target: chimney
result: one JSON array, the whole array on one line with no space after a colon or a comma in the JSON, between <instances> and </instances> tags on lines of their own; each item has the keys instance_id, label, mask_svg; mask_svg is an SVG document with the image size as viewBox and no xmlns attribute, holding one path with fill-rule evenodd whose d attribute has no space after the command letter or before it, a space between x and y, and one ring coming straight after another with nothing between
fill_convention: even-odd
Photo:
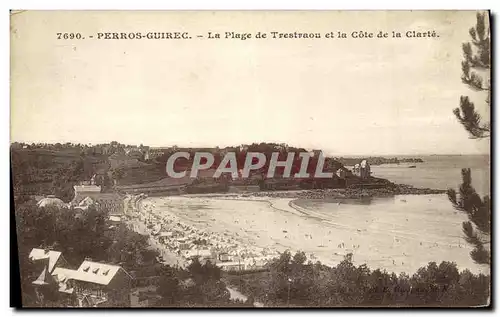
<instances>
[{"instance_id":1,"label":"chimney","mask_svg":"<svg viewBox=\"0 0 500 317\"><path fill-rule=\"evenodd\" d=\"M92 261L92 258L90 257L85 257L85 261Z\"/></svg>"}]
</instances>

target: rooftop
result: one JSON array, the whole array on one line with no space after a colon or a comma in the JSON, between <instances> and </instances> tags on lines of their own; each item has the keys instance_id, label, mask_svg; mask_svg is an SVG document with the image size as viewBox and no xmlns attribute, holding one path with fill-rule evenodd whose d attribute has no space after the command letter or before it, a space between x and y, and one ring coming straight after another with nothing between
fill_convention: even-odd
<instances>
[{"instance_id":1,"label":"rooftop","mask_svg":"<svg viewBox=\"0 0 500 317\"><path fill-rule=\"evenodd\" d=\"M118 272L121 268L120 266L101 263L88 261L84 261L76 271L77 273L71 278L84 281L91 282L103 285L108 285Z\"/></svg>"},{"instance_id":2,"label":"rooftop","mask_svg":"<svg viewBox=\"0 0 500 317\"><path fill-rule=\"evenodd\" d=\"M37 206L40 208L44 207L53 206L60 208L68 207L66 206L68 205L61 200L61 199L53 197L45 197L47 198L43 198L37 202Z\"/></svg>"},{"instance_id":3,"label":"rooftop","mask_svg":"<svg viewBox=\"0 0 500 317\"><path fill-rule=\"evenodd\" d=\"M38 248L33 248L29 256L30 260L35 261L39 260L48 259L49 261L48 268L48 272L52 272L53 271L56 264L61 255L61 252L57 251L40 249Z\"/></svg>"},{"instance_id":4,"label":"rooftop","mask_svg":"<svg viewBox=\"0 0 500 317\"><path fill-rule=\"evenodd\" d=\"M85 260L80 266L77 270L66 269L64 268L59 268L59 267L54 270L53 275L56 275L57 279L60 283L64 283L69 279L93 283L103 285L108 285L117 274L122 268L119 266L95 262Z\"/></svg>"}]
</instances>

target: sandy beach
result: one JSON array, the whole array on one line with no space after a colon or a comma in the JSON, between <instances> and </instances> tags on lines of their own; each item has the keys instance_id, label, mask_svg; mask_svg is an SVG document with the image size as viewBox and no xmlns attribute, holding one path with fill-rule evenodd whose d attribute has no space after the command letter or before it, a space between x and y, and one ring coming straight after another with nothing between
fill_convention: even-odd
<instances>
[{"instance_id":1,"label":"sandy beach","mask_svg":"<svg viewBox=\"0 0 500 317\"><path fill-rule=\"evenodd\" d=\"M256 197L209 195L192 195L148 198L140 201L140 208L149 210L160 216L172 215L184 223L203 231L227 237L242 245L282 252L286 250L295 251L304 251L309 259L313 261L318 260L327 265L337 265L347 253L353 253L353 260L356 265L366 263L372 269L378 268L397 273L401 272L412 273L429 262L455 261L461 270L467 268L473 272L479 272L486 269L473 263L469 256L470 247L462 238L461 223L465 218L451 209L444 195L419 195L397 196L387 200L381 200L369 203L352 201L303 201L290 198Z\"/></svg>"}]
</instances>

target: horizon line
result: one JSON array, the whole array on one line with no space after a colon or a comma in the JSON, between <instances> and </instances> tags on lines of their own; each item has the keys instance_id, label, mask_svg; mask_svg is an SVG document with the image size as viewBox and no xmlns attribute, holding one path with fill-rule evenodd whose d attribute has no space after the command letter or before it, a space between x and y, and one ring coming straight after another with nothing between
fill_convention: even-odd
<instances>
[{"instance_id":1,"label":"horizon line","mask_svg":"<svg viewBox=\"0 0 500 317\"><path fill-rule=\"evenodd\" d=\"M55 145L56 143L64 144L68 143L94 146L101 144L109 144L112 142L116 142L128 146L141 146L139 145L147 146L151 148L170 148L175 146L179 148L214 148L218 147L220 148L235 147L239 145L246 145L266 143L285 144L290 147L297 148L303 148L309 151L309 148L299 146L291 145L285 142L272 141L262 142L242 143L235 145L193 145L188 146L175 144L171 145L148 145L143 142L138 144L124 143L116 140L97 143L88 142L68 141L46 142L48 141L15 141L11 140L10 144L17 143L24 143L29 145L34 143L39 144ZM394 156L432 156L436 155L447 156L463 156L465 155L470 156L474 155L481 156L487 155L490 156L490 152L486 153L365 153L361 154L357 153L333 153L333 151L324 150L319 148L322 152L333 157L340 156L349 157L347 156L355 157Z\"/></svg>"}]
</instances>

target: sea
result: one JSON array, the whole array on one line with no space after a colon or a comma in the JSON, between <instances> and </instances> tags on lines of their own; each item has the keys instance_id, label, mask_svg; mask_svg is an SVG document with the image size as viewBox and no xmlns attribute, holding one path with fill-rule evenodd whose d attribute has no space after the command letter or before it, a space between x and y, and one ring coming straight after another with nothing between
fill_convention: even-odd
<instances>
[{"instance_id":1,"label":"sea","mask_svg":"<svg viewBox=\"0 0 500 317\"><path fill-rule=\"evenodd\" d=\"M406 262L405 268L410 272L415 270L418 266L430 261L440 262L445 260L457 263L459 268L478 272L487 273L490 268L473 263L469 255L471 248L465 240L462 231L462 223L467 220L467 216L453 208L446 194L436 194L432 195L404 195L388 198L376 198L333 200L300 200L295 202L301 209L325 223L336 226L354 241L359 240L369 244L373 248L379 248L380 253L367 252L357 255L365 262L385 262L384 267L390 266L392 260L399 257L396 261ZM486 155L434 155L422 157L424 163L385 164L371 167L372 176L384 178L396 183L435 189L458 189L462 180L461 172L462 168L471 168L472 184L480 196L490 195L490 157Z\"/></svg>"},{"instance_id":2,"label":"sea","mask_svg":"<svg viewBox=\"0 0 500 317\"><path fill-rule=\"evenodd\" d=\"M482 196L490 194L490 155L431 155L429 156L419 156L425 162L419 163L385 164L381 165L371 166L372 175L375 177L385 178L395 183L412 185L416 187L423 187L437 189L446 189L451 188L458 189L462 179L461 172L462 168L471 168L472 183L478 193ZM415 168L410 168L410 166L415 166Z\"/></svg>"}]
</instances>

